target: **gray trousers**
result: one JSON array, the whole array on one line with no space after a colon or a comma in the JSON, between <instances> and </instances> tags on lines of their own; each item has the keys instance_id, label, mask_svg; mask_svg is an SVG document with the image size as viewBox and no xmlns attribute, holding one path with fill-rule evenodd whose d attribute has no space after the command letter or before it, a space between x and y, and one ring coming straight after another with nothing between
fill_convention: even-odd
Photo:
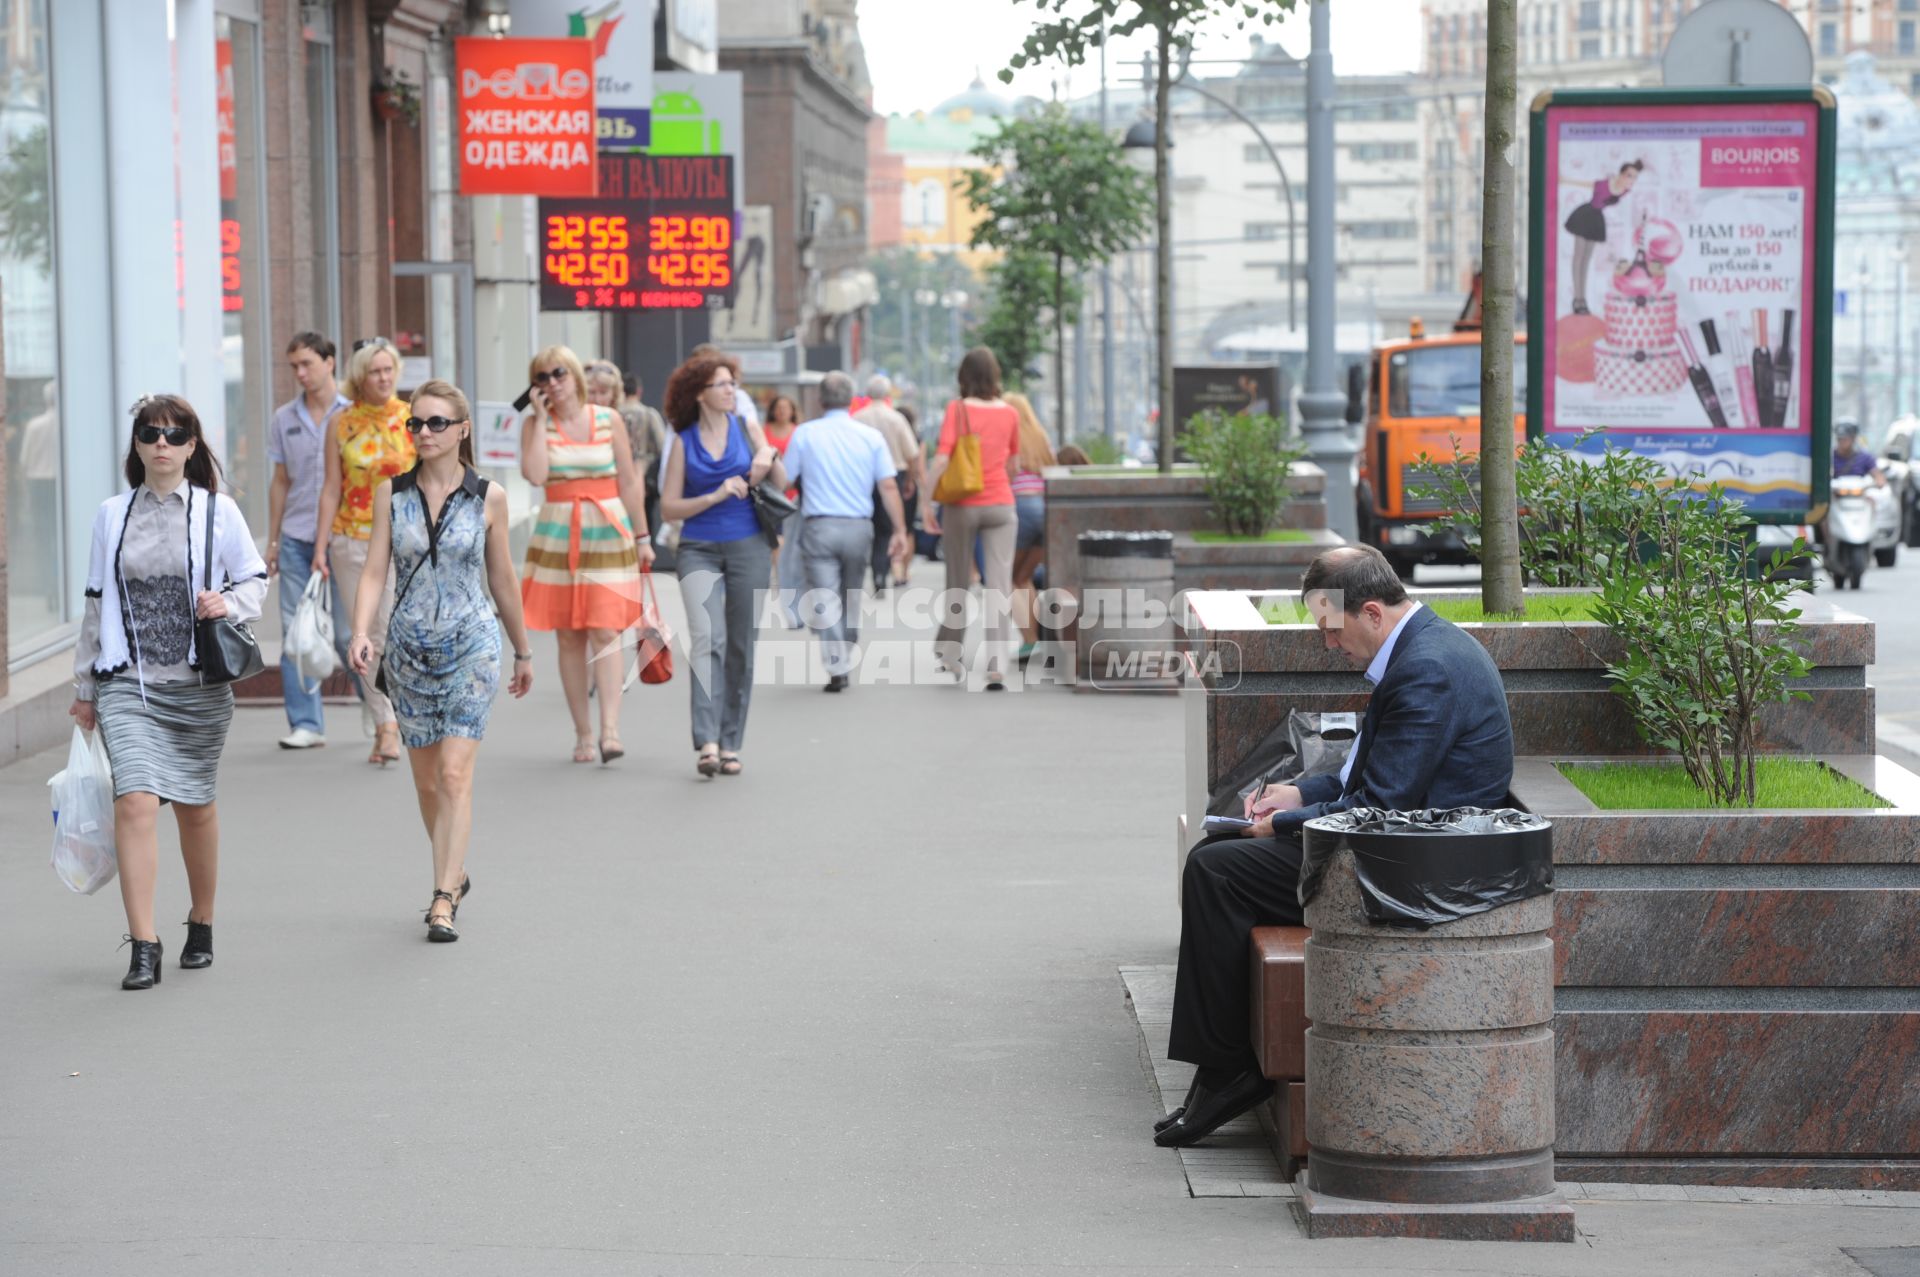
<instances>
[{"instance_id":1,"label":"gray trousers","mask_svg":"<svg viewBox=\"0 0 1920 1277\"><path fill-rule=\"evenodd\" d=\"M729 753L742 747L753 682L753 659L759 609L771 577L771 548L763 537L757 535L724 542L682 540L678 547L677 569L688 620L688 657L690 670L692 737L695 750L713 741Z\"/></svg>"},{"instance_id":2,"label":"gray trousers","mask_svg":"<svg viewBox=\"0 0 1920 1277\"><path fill-rule=\"evenodd\" d=\"M859 605L874 534L872 519L812 517L805 519L801 542L807 593L801 615L819 636L824 666L830 675L844 675L853 668L858 640Z\"/></svg>"}]
</instances>

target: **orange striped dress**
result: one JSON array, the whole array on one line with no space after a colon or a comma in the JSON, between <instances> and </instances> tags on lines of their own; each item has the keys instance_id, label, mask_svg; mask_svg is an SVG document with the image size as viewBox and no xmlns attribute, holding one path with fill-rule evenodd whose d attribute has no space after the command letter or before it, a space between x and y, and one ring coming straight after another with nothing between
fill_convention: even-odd
<instances>
[{"instance_id":1,"label":"orange striped dress","mask_svg":"<svg viewBox=\"0 0 1920 1277\"><path fill-rule=\"evenodd\" d=\"M546 433L549 468L543 503L536 520L523 573L522 593L527 627L542 630L626 629L640 619L642 612L637 549L630 519L619 495L611 431L625 428L612 410L595 406L592 411L592 435L585 443L567 438L551 420Z\"/></svg>"}]
</instances>

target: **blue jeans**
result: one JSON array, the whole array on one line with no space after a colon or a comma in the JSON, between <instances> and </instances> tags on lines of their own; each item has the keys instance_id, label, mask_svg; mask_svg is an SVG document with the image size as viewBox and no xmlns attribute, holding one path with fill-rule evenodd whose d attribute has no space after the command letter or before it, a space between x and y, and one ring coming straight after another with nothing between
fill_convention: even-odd
<instances>
[{"instance_id":1,"label":"blue jeans","mask_svg":"<svg viewBox=\"0 0 1920 1277\"><path fill-rule=\"evenodd\" d=\"M279 590L283 653L280 664L284 703L290 727L296 729L304 728L324 735L324 714L318 681L309 688L290 657L284 654L284 637L289 630L313 570L314 542L283 536L279 556Z\"/></svg>"}]
</instances>

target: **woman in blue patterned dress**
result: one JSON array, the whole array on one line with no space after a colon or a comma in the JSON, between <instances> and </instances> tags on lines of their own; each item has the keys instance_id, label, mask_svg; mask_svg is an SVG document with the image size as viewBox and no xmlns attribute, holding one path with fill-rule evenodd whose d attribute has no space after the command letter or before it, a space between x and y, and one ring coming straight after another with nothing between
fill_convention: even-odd
<instances>
[{"instance_id":1,"label":"woman in blue patterned dress","mask_svg":"<svg viewBox=\"0 0 1920 1277\"><path fill-rule=\"evenodd\" d=\"M373 534L354 607L350 657L355 672L367 677L374 664L369 630L375 620L390 557L397 583L379 680L394 706L433 851L434 893L426 917L429 941L457 941L453 920L471 885L464 868L470 831L473 767L499 684L501 645L499 629L503 623L514 646L509 692L524 697L532 682L530 641L523 620L518 579L508 545L508 510L504 491L473 470L470 409L464 394L447 382L431 379L415 391L406 425L420 457L414 470L382 483L375 492Z\"/></svg>"}]
</instances>

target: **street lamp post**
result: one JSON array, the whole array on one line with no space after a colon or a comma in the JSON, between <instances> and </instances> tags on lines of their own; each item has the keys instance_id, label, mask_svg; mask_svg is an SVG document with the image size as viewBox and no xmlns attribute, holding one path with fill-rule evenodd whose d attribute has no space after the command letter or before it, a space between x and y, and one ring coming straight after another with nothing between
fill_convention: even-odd
<instances>
[{"instance_id":1,"label":"street lamp post","mask_svg":"<svg viewBox=\"0 0 1920 1277\"><path fill-rule=\"evenodd\" d=\"M1335 263L1335 164L1333 117L1334 91L1328 0L1311 0L1311 50L1307 59L1308 199L1308 345L1305 389L1300 397L1302 431L1310 457L1324 470L1329 529L1351 541L1357 537L1353 473L1355 446L1344 423L1346 397L1335 388Z\"/></svg>"},{"instance_id":2,"label":"street lamp post","mask_svg":"<svg viewBox=\"0 0 1920 1277\"><path fill-rule=\"evenodd\" d=\"M1868 421L1868 393L1867 382L1868 360L1868 290L1871 280L1871 275L1867 260L1862 258L1858 278L1860 296L1859 319L1860 326L1857 356L1857 401L1856 422L1864 431Z\"/></svg>"}]
</instances>

